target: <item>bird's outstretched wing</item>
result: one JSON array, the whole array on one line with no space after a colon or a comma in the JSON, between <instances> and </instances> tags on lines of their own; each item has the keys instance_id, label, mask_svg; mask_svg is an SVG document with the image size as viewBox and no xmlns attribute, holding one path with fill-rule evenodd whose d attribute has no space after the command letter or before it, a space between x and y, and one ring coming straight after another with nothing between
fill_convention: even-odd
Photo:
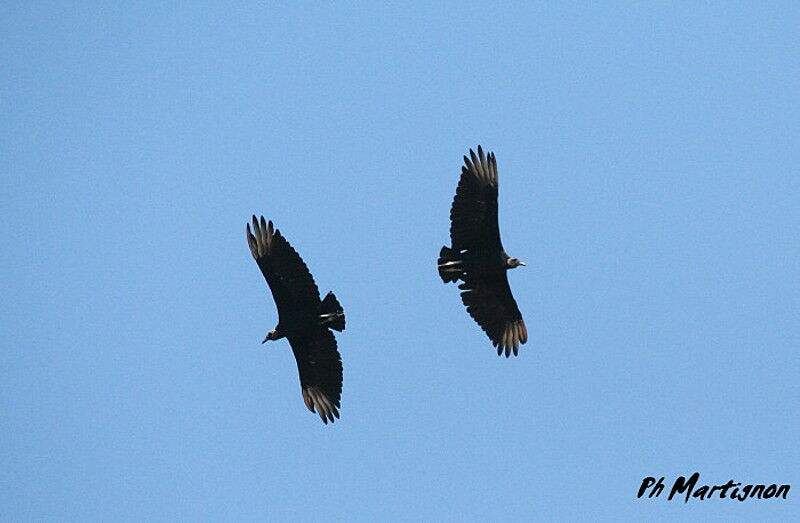
<instances>
[{"instance_id":1,"label":"bird's outstretched wing","mask_svg":"<svg viewBox=\"0 0 800 523\"><path fill-rule=\"evenodd\" d=\"M279 231L274 229L271 221L267 223L263 216L258 221L254 215L252 219L253 233L247 225L246 234L251 252L262 272L270 288L280 316L299 311L316 311L320 302L319 291L310 272L300 256Z\"/></svg>"},{"instance_id":2,"label":"bird's outstretched wing","mask_svg":"<svg viewBox=\"0 0 800 523\"><path fill-rule=\"evenodd\" d=\"M470 157L464 156L464 165L450 212L451 224L450 231L452 248L456 250L472 250L486 248L494 248L502 250L498 222L498 181L496 160L494 154L490 152L487 158L479 145L477 154L470 148Z\"/></svg>"},{"instance_id":3,"label":"bird's outstretched wing","mask_svg":"<svg viewBox=\"0 0 800 523\"><path fill-rule=\"evenodd\" d=\"M309 410L318 414L324 423L333 422L335 418L339 418L339 412L343 375L341 359L333 333L325 327L318 327L305 335L288 337L297 363L304 402Z\"/></svg>"},{"instance_id":4,"label":"bird's outstretched wing","mask_svg":"<svg viewBox=\"0 0 800 523\"><path fill-rule=\"evenodd\" d=\"M511 292L506 271L493 276L473 276L467 275L465 282L458 286L462 291L461 298L469 313L491 340L499 355L504 353L508 358L512 352L516 357L520 345L527 342L527 331L524 321Z\"/></svg>"}]
</instances>

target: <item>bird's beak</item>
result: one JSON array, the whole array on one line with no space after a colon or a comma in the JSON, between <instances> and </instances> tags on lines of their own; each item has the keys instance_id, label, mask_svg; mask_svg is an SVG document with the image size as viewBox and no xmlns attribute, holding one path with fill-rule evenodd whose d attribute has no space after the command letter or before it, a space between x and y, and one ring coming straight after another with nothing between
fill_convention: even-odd
<instances>
[{"instance_id":1,"label":"bird's beak","mask_svg":"<svg viewBox=\"0 0 800 523\"><path fill-rule=\"evenodd\" d=\"M527 266L527 264L521 261L520 260L519 265L523 266Z\"/></svg>"},{"instance_id":2,"label":"bird's beak","mask_svg":"<svg viewBox=\"0 0 800 523\"><path fill-rule=\"evenodd\" d=\"M268 341L269 341L268 335L261 343L263 344L267 342Z\"/></svg>"}]
</instances>

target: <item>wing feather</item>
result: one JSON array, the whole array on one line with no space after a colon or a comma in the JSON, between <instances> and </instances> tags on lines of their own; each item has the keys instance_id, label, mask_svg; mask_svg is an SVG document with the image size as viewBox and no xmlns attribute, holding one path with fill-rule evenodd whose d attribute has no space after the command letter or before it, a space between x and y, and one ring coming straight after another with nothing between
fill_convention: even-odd
<instances>
[{"instance_id":1,"label":"wing feather","mask_svg":"<svg viewBox=\"0 0 800 523\"><path fill-rule=\"evenodd\" d=\"M326 328L315 328L309 335L288 337L297 363L304 402L309 410L318 414L324 423L333 422L335 418L339 418L339 412L343 378L342 364L336 341L332 332Z\"/></svg>"},{"instance_id":2,"label":"wing feather","mask_svg":"<svg viewBox=\"0 0 800 523\"><path fill-rule=\"evenodd\" d=\"M469 314L484 331L497 349L499 355L504 354L508 357L512 354L518 355L519 345L527 342L527 330L521 314L511 292L505 271L493 277L467 275L465 282L460 285L462 301L466 307Z\"/></svg>"},{"instance_id":3,"label":"wing feather","mask_svg":"<svg viewBox=\"0 0 800 523\"><path fill-rule=\"evenodd\" d=\"M470 148L470 157L464 156L464 165L450 212L451 224L450 232L452 248L456 250L470 250L488 248L502 249L498 221L498 183L496 161L494 154L490 152L487 158L479 145L477 154Z\"/></svg>"},{"instance_id":4,"label":"wing feather","mask_svg":"<svg viewBox=\"0 0 800 523\"><path fill-rule=\"evenodd\" d=\"M247 225L246 233L251 252L270 288L280 317L292 311L316 310L320 302L319 291L311 274L301 257L278 230L274 229L272 222L266 222L263 216L258 221L254 215L252 219L253 233Z\"/></svg>"}]
</instances>

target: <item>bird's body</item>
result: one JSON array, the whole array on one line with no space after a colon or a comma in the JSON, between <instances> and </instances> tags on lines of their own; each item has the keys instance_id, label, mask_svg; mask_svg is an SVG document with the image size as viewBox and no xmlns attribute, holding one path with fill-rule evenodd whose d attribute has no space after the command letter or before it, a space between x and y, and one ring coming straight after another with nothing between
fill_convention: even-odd
<instances>
[{"instance_id":1,"label":"bird's body","mask_svg":"<svg viewBox=\"0 0 800 523\"><path fill-rule=\"evenodd\" d=\"M504 251L498 252L494 250L480 249L474 250L467 250L459 254L461 276L459 276L462 280L465 275L478 276L482 275L486 276L500 273L507 270L507 260L510 258Z\"/></svg>"},{"instance_id":2,"label":"bird's body","mask_svg":"<svg viewBox=\"0 0 800 523\"><path fill-rule=\"evenodd\" d=\"M328 293L325 299L320 302L318 308L293 308L281 314L278 323L273 331L274 333L270 340L277 340L283 338L300 338L307 333L310 326L314 325L322 327L327 326L335 330L342 331L344 327L344 315L333 293ZM341 322L341 328L337 328L339 319Z\"/></svg>"},{"instance_id":3,"label":"bird's body","mask_svg":"<svg viewBox=\"0 0 800 523\"><path fill-rule=\"evenodd\" d=\"M445 283L463 281L460 285L462 300L469 313L491 339L499 354L517 355L519 346L527 341L527 330L508 283L507 270L526 264L506 254L500 239L498 216L498 183L496 159L491 152L487 158L479 145L477 155L470 149L470 157L464 157L464 165L451 209L451 247L442 247L437 266L440 276Z\"/></svg>"},{"instance_id":4,"label":"bird's body","mask_svg":"<svg viewBox=\"0 0 800 523\"><path fill-rule=\"evenodd\" d=\"M279 319L275 329L269 332L263 342L287 338L290 344L297 363L304 402L310 411L317 412L325 423L339 417L340 400L342 385L342 365L335 338L330 329L341 331L345 328L344 311L333 293L329 292L321 301L318 289L303 260L278 230L274 229L271 220L268 224L262 216L259 222L253 215L253 233L248 224L246 232L249 247L271 290L278 312Z\"/></svg>"}]
</instances>

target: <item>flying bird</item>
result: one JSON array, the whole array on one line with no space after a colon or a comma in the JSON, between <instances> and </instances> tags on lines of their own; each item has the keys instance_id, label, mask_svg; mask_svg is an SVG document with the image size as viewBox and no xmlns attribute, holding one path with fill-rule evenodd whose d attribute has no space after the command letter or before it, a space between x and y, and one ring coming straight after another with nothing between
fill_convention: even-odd
<instances>
[{"instance_id":1,"label":"flying bird","mask_svg":"<svg viewBox=\"0 0 800 523\"><path fill-rule=\"evenodd\" d=\"M296 359L304 402L309 410L317 413L325 424L339 417L339 413L343 374L342 364L335 337L330 329L342 332L345 328L345 314L334 293L329 292L322 301L317 287L304 261L278 230L273 228L273 222L266 223L263 216L258 221L254 215L252 219L253 232L247 224L246 234L250 250L266 280L271 291L278 311L278 322L276 327L268 332L262 343L287 337Z\"/></svg>"},{"instance_id":2,"label":"flying bird","mask_svg":"<svg viewBox=\"0 0 800 523\"><path fill-rule=\"evenodd\" d=\"M464 164L450 213L451 225L450 229L451 247L442 247L438 260L438 272L443 282L464 281L459 286L462 301L470 315L488 336L497 350L498 355L518 355L519 345L527 342L527 329L509 285L506 271L526 264L506 253L501 242L498 221L498 180L496 159L492 152L486 156L479 145L477 154L470 148L470 157L464 156Z\"/></svg>"}]
</instances>

